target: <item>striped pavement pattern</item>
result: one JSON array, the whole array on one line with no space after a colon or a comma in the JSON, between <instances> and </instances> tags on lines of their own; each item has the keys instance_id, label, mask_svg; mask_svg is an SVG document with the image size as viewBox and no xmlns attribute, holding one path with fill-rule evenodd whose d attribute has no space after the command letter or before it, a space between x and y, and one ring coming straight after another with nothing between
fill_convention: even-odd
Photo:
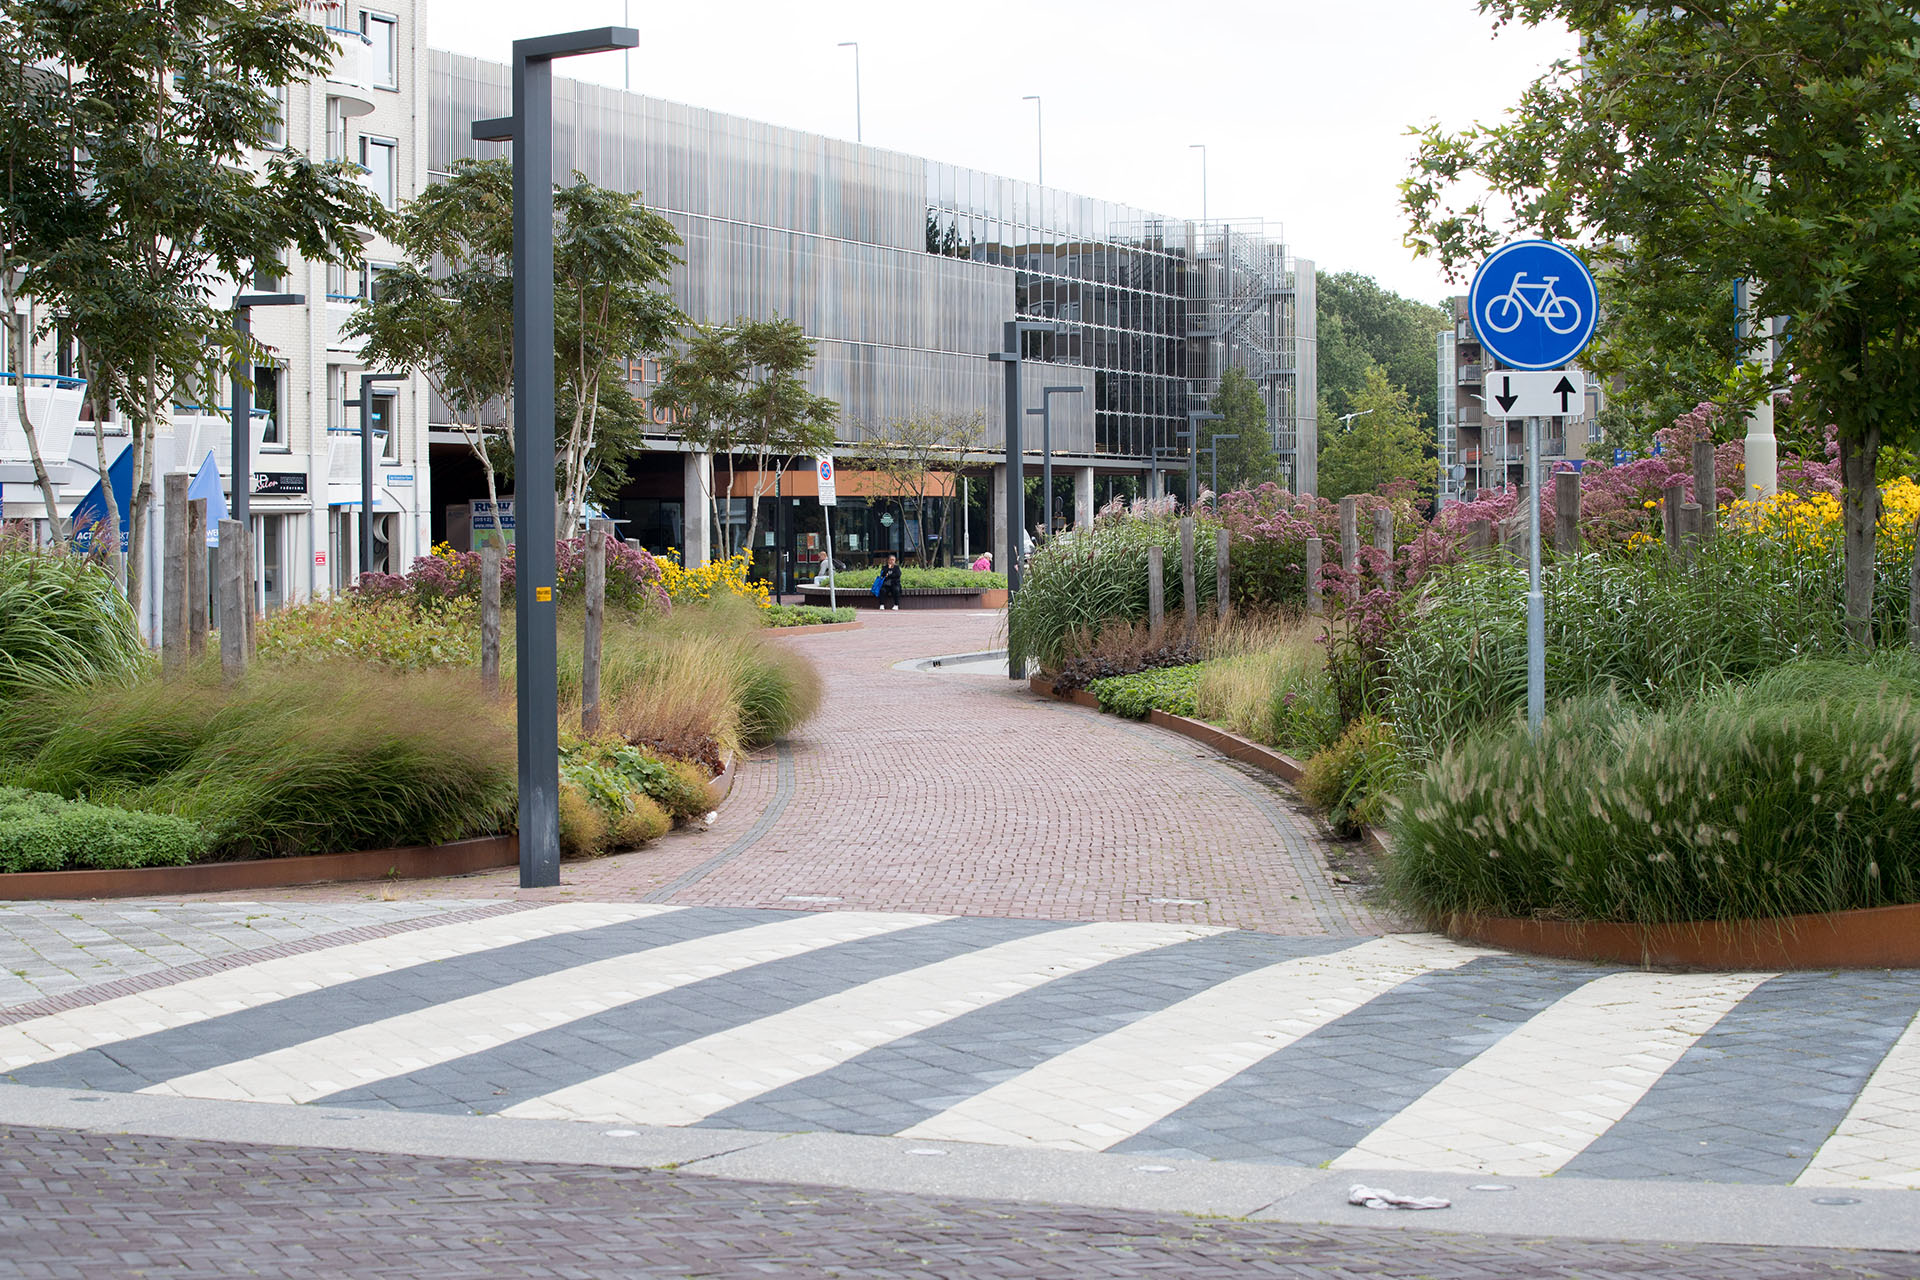
<instances>
[{"instance_id":1,"label":"striped pavement pattern","mask_svg":"<svg viewBox=\"0 0 1920 1280\"><path fill-rule=\"evenodd\" d=\"M904 1135L916 1139L1378 1169L1920 1188L1920 983L1918 974L1665 974L1526 960L1413 934L1366 940L1274 937L1193 925L983 919L872 912L797 913L651 905L559 904L277 958L0 1026L0 1077L13 1083L207 1098L637 1123Z\"/></svg>"}]
</instances>

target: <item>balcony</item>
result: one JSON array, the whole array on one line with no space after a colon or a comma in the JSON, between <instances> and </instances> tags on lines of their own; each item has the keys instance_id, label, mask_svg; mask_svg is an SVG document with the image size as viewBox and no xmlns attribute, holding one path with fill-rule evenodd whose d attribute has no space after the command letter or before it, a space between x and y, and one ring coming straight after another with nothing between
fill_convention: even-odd
<instances>
[{"instance_id":1,"label":"balcony","mask_svg":"<svg viewBox=\"0 0 1920 1280\"><path fill-rule=\"evenodd\" d=\"M359 32L328 24L325 29L334 39L335 54L327 79L327 95L338 103L340 115L350 118L372 113L375 105L372 93L372 69L373 45L370 39Z\"/></svg>"},{"instance_id":2,"label":"balcony","mask_svg":"<svg viewBox=\"0 0 1920 1280\"><path fill-rule=\"evenodd\" d=\"M196 405L175 405L169 425L171 430L155 433L153 443L156 472L183 470L196 473L211 454L221 475L230 478L232 451L230 406L205 407ZM264 410L254 409L251 415L251 454L256 458L273 449L284 449L284 442L269 446L265 438L273 416Z\"/></svg>"},{"instance_id":3,"label":"balcony","mask_svg":"<svg viewBox=\"0 0 1920 1280\"><path fill-rule=\"evenodd\" d=\"M28 419L34 427L41 458L55 486L69 482L69 458L87 387L84 381L52 375L26 375L26 395ZM0 373L0 484L32 484L35 480L26 434L19 416L19 400L12 373Z\"/></svg>"},{"instance_id":4,"label":"balcony","mask_svg":"<svg viewBox=\"0 0 1920 1280\"><path fill-rule=\"evenodd\" d=\"M1480 385L1483 380L1482 366L1476 363L1458 366L1456 380L1458 385Z\"/></svg>"}]
</instances>

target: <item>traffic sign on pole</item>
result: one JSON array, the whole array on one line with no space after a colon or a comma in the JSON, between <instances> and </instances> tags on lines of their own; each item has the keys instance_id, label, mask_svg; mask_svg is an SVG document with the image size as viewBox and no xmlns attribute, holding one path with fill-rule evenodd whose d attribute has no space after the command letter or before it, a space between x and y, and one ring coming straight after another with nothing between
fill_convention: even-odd
<instances>
[{"instance_id":1,"label":"traffic sign on pole","mask_svg":"<svg viewBox=\"0 0 1920 1280\"><path fill-rule=\"evenodd\" d=\"M816 462L819 490L819 501L823 507L831 507L837 505L836 477L834 459L829 455L817 457Z\"/></svg>"},{"instance_id":2,"label":"traffic sign on pole","mask_svg":"<svg viewBox=\"0 0 1920 1280\"><path fill-rule=\"evenodd\" d=\"M1585 374L1580 370L1554 369L1545 371L1501 372L1486 374L1488 416L1510 418L1577 416L1585 410Z\"/></svg>"},{"instance_id":3,"label":"traffic sign on pole","mask_svg":"<svg viewBox=\"0 0 1920 1280\"><path fill-rule=\"evenodd\" d=\"M1494 252L1477 270L1470 292L1470 315L1483 347L1505 365L1522 370L1554 370L1568 363L1591 341L1598 312L1597 288L1590 272L1574 251L1547 240L1512 241Z\"/></svg>"}]
</instances>

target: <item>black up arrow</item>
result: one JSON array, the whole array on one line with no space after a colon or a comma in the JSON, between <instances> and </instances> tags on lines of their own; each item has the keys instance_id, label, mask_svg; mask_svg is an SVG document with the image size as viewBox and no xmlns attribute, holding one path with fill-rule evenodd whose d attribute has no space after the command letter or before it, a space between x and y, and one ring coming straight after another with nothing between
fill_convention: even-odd
<instances>
[{"instance_id":1,"label":"black up arrow","mask_svg":"<svg viewBox=\"0 0 1920 1280\"><path fill-rule=\"evenodd\" d=\"M1502 376L1502 394L1496 396L1495 400L1503 412L1508 412L1519 397L1511 392L1511 382L1510 377Z\"/></svg>"},{"instance_id":2,"label":"black up arrow","mask_svg":"<svg viewBox=\"0 0 1920 1280\"><path fill-rule=\"evenodd\" d=\"M1561 400L1560 411L1560 416L1568 416L1570 412L1569 403L1570 397L1576 393L1576 388L1569 378L1563 376L1552 390L1551 394L1559 395Z\"/></svg>"}]
</instances>

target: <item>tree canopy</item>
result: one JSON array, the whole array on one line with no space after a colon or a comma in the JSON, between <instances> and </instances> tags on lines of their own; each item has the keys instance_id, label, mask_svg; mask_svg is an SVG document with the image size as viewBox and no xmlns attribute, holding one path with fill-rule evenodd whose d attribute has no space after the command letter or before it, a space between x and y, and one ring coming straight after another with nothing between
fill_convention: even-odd
<instances>
[{"instance_id":1,"label":"tree canopy","mask_svg":"<svg viewBox=\"0 0 1920 1280\"><path fill-rule=\"evenodd\" d=\"M1218 442L1217 468L1203 470L1210 482L1215 469L1222 491L1251 488L1280 478L1279 462L1273 446L1265 402L1254 379L1243 369L1230 366L1223 374L1208 410L1223 415L1220 421L1200 421L1198 447L1204 451L1213 445L1217 436L1234 436L1238 438Z\"/></svg>"},{"instance_id":2,"label":"tree canopy","mask_svg":"<svg viewBox=\"0 0 1920 1280\"><path fill-rule=\"evenodd\" d=\"M1318 331L1317 376L1320 392L1337 413L1349 413L1366 385L1369 364L1383 368L1391 384L1407 393L1423 424L1431 430L1436 420L1435 389L1436 334L1451 327L1452 318L1444 309L1388 291L1369 276L1348 272L1322 274L1316 282Z\"/></svg>"},{"instance_id":3,"label":"tree canopy","mask_svg":"<svg viewBox=\"0 0 1920 1280\"><path fill-rule=\"evenodd\" d=\"M1582 41L1582 59L1558 64L1528 89L1505 121L1451 133L1434 126L1420 132L1414 170L1402 186L1413 245L1456 273L1515 232L1585 243L1603 260L1616 252L1679 264L1705 282L1753 281L1761 303L1747 325L1778 315L1787 321L1786 361L1798 382L1794 397L1838 429L1843 476L1847 610L1856 639L1870 644L1873 546L1879 510L1876 468L1882 444L1905 445L1920 431L1920 70L1920 12L1899 0L1696 0L1654 7L1614 0L1481 0L1498 23L1564 21Z\"/></svg>"},{"instance_id":4,"label":"tree canopy","mask_svg":"<svg viewBox=\"0 0 1920 1280\"><path fill-rule=\"evenodd\" d=\"M1435 486L1433 441L1406 391L1393 384L1385 368L1371 363L1365 370L1361 388L1351 401L1351 420L1343 424L1323 400L1321 416L1320 496L1334 500L1350 494L1373 492L1389 482L1414 480L1420 493L1430 495Z\"/></svg>"}]
</instances>

